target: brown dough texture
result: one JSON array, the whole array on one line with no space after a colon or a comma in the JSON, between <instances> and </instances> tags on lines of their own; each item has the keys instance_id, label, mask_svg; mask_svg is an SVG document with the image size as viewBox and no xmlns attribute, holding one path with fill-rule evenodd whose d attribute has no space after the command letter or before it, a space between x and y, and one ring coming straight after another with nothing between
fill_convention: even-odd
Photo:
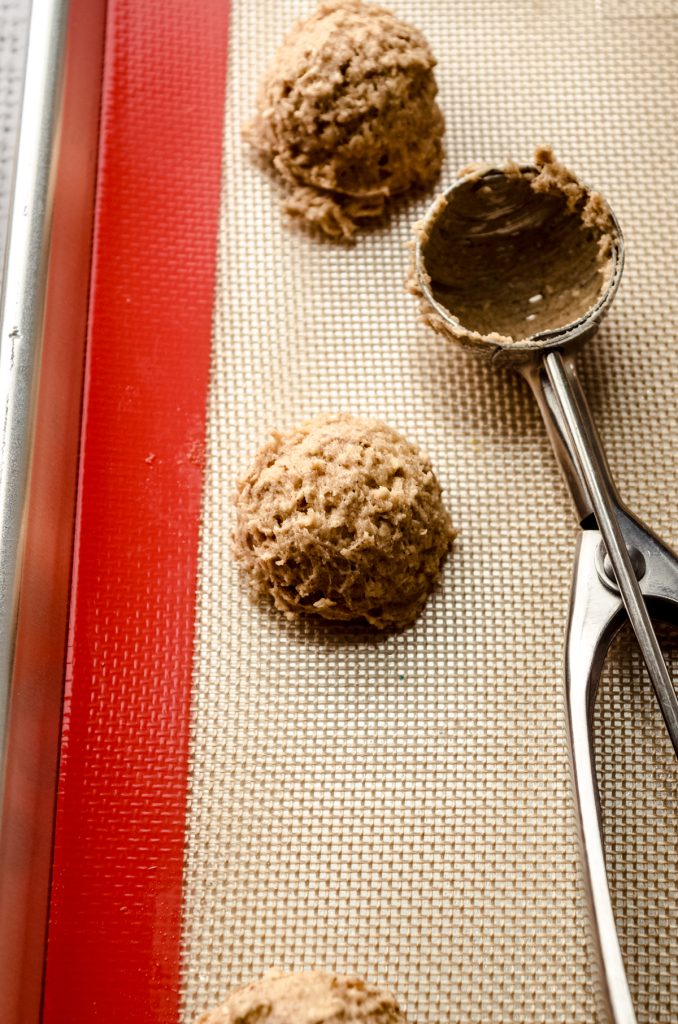
<instances>
[{"instance_id":1,"label":"brown dough texture","mask_svg":"<svg viewBox=\"0 0 678 1024\"><path fill-rule=\"evenodd\" d=\"M370 985L359 977L336 975L321 970L294 974L271 972L260 979L232 991L221 1006L201 1016L195 1024L406 1024L406 1020L393 996L386 990Z\"/></svg>"},{"instance_id":2,"label":"brown dough texture","mask_svg":"<svg viewBox=\"0 0 678 1024\"><path fill-rule=\"evenodd\" d=\"M257 116L244 130L245 139L274 166L291 188L285 209L322 229L328 236L351 238L359 221L381 216L389 199L413 188L428 188L438 176L442 159L443 116L435 100L437 88L433 74L435 61L423 34L382 7L357 0L337 0L324 3L307 19L298 23L285 39L258 93Z\"/></svg>"},{"instance_id":3,"label":"brown dough texture","mask_svg":"<svg viewBox=\"0 0 678 1024\"><path fill-rule=\"evenodd\" d=\"M443 319L425 299L413 264L408 286L419 298L424 320L439 333L489 355L502 347L528 341L544 332L563 329L586 314L597 303L611 279L616 231L604 197L583 185L572 172L558 162L548 146L536 149L533 164L528 170L513 162L496 169L479 164L460 171L461 182L447 197L442 195L416 231L428 276L427 283L436 301L453 315L453 323Z\"/></svg>"},{"instance_id":4,"label":"brown dough texture","mask_svg":"<svg viewBox=\"0 0 678 1024\"><path fill-rule=\"evenodd\" d=\"M256 594L269 594L278 608L291 618L303 614L316 614L328 619L347 620L364 619L378 628L404 627L414 620L439 576L442 563L455 535L430 463L417 448L384 423L343 414L312 419L288 433L274 433L269 443L258 453L248 474L239 483L236 498L237 518L233 550L251 576Z\"/></svg>"}]
</instances>

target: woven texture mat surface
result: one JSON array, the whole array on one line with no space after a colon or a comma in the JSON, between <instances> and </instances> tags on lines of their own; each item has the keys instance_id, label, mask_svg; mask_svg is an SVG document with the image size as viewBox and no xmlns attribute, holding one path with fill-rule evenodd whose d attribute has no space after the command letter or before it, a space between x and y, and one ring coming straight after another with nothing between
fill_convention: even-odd
<instances>
[{"instance_id":1,"label":"woven texture mat surface","mask_svg":"<svg viewBox=\"0 0 678 1024\"><path fill-rule=\"evenodd\" d=\"M237 0L233 3L224 151L224 179L198 610L190 813L186 872L184 1017L187 1022L231 987L276 965L290 970L326 965L388 983L418 1024L595 1021L562 718L560 662L577 525L534 404L522 382L479 365L418 325L414 302L403 289L411 227L430 199L397 210L389 225L361 236L353 248L318 242L284 222L277 185L251 162L239 126L251 116L257 82L289 26L313 6L300 0ZM607 323L580 360L581 374L621 490L631 507L674 547L678 541L678 370L677 191L667 167L676 151L678 8L668 0L500 0L401 0L395 10L424 30L438 59L439 98L447 120L445 181L472 159L530 158L535 143L550 142L561 159L608 197L626 232L625 278ZM413 628L388 638L306 622L296 625L250 602L230 552L233 484L269 431L326 410L382 417L429 453L460 536L440 587ZM598 703L597 744L610 873L618 921L639 1021L656 1024L678 1018L678 821L678 773L635 646L622 635L609 656Z\"/></svg>"}]
</instances>

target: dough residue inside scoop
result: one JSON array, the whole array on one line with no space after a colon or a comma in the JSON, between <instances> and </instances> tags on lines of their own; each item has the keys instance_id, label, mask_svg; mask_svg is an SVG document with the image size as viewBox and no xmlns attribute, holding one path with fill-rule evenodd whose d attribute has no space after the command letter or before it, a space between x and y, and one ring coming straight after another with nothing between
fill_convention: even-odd
<instances>
[{"instance_id":1,"label":"dough residue inside scoop","mask_svg":"<svg viewBox=\"0 0 678 1024\"><path fill-rule=\"evenodd\" d=\"M243 130L246 140L275 168L288 185L286 210L321 229L328 236L350 239L359 223L382 214L390 198L414 188L429 187L439 174L442 157L443 116L435 100L437 89L433 73L435 61L423 34L382 7L359 0L337 0L324 3L307 19L298 23L284 41L259 89L256 118Z\"/></svg>"},{"instance_id":2,"label":"dough residue inside scoop","mask_svg":"<svg viewBox=\"0 0 678 1024\"><path fill-rule=\"evenodd\" d=\"M474 345L488 341L501 345L525 340L543 332L561 329L578 320L597 303L610 281L616 233L610 211L601 195L588 189L554 157L552 151L544 146L535 152L533 168L524 169L512 162L497 170L482 166L467 167L459 176L466 179L451 192L418 227L420 249L433 298L455 318L451 325L421 302L425 318L433 328ZM422 299L420 285L412 274L410 286Z\"/></svg>"}]
</instances>

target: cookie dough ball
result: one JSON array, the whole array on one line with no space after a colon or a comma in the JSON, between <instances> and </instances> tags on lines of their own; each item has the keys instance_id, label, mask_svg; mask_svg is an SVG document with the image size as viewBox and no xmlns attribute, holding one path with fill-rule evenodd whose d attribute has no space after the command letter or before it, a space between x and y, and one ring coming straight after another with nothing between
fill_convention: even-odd
<instances>
[{"instance_id":1,"label":"cookie dough ball","mask_svg":"<svg viewBox=\"0 0 678 1024\"><path fill-rule=\"evenodd\" d=\"M406 1020L393 996L387 991L368 984L359 977L335 975L324 971L312 971L298 974L269 973L259 980L231 992L224 1003L214 1010L200 1017L196 1024L406 1024Z\"/></svg>"},{"instance_id":2,"label":"cookie dough ball","mask_svg":"<svg viewBox=\"0 0 678 1024\"><path fill-rule=\"evenodd\" d=\"M437 88L433 74L434 59L423 34L382 7L357 0L339 0L323 3L308 19L297 24L283 43L259 91L257 116L245 130L245 138L268 160L292 187L286 206L288 212L305 218L333 237L350 237L356 229L356 222L381 215L388 199L415 187L429 187L439 174L442 157L443 116L435 100Z\"/></svg>"},{"instance_id":3,"label":"cookie dough ball","mask_svg":"<svg viewBox=\"0 0 678 1024\"><path fill-rule=\"evenodd\" d=\"M304 613L340 620L364 619L378 628L403 627L411 623L422 608L455 534L441 498L441 490L427 458L413 445L381 421L359 419L349 415L321 416L286 434L277 433L257 455L248 474L240 481L236 497L237 519L233 550L251 575L257 592L271 595L276 606L291 618Z\"/></svg>"}]
</instances>

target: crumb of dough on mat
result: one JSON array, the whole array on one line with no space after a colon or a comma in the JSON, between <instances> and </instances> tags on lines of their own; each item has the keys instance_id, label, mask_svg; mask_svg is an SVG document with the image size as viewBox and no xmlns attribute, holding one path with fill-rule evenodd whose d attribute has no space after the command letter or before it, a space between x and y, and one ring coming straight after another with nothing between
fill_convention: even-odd
<instances>
[{"instance_id":1,"label":"crumb of dough on mat","mask_svg":"<svg viewBox=\"0 0 678 1024\"><path fill-rule=\"evenodd\" d=\"M292 618L306 613L344 621L363 619L379 628L400 628L411 624L423 607L456 534L443 504L440 488L429 461L420 450L383 422L343 414L321 416L285 433L275 433L257 455L247 475L239 482L235 501L237 514L233 551L248 573L256 595L269 595L277 608Z\"/></svg>"},{"instance_id":2,"label":"crumb of dough on mat","mask_svg":"<svg viewBox=\"0 0 678 1024\"><path fill-rule=\"evenodd\" d=\"M232 991L221 1005L198 1018L195 1024L406 1024L406 1019L393 996L386 990L369 984L358 976L337 975L326 971L315 970L293 974L271 971L259 979Z\"/></svg>"},{"instance_id":3,"label":"crumb of dough on mat","mask_svg":"<svg viewBox=\"0 0 678 1024\"><path fill-rule=\"evenodd\" d=\"M435 100L437 89L433 71L436 62L422 33L382 7L359 0L338 0L322 3L311 16L295 25L280 47L258 93L256 117L243 129L245 138L259 154L273 166L289 186L290 195L285 204L287 211L312 223L331 237L350 238L359 224L384 214L389 199L413 189L428 188L438 176L442 160L443 116Z\"/></svg>"}]
</instances>

